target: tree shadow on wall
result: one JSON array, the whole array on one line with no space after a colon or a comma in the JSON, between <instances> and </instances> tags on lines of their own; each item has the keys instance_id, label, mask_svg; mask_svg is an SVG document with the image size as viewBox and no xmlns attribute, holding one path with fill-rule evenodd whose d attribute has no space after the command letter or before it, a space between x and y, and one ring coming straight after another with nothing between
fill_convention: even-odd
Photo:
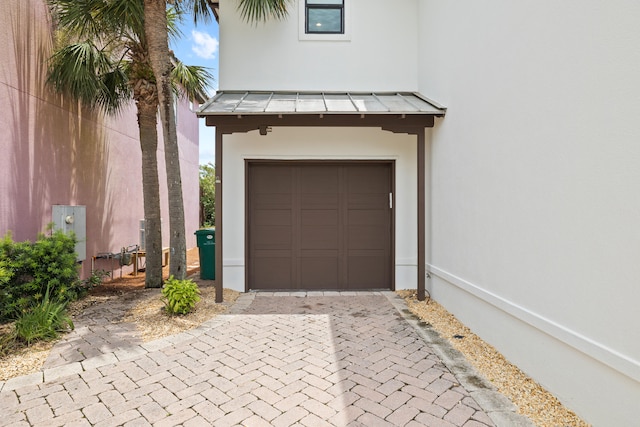
<instances>
[{"instance_id":1,"label":"tree shadow on wall","mask_svg":"<svg viewBox=\"0 0 640 427\"><path fill-rule=\"evenodd\" d=\"M8 196L3 203L10 203L9 209L3 210L10 213L7 228L12 231L15 240L32 240L52 219L52 205L86 205L87 221L87 257L95 253L101 241L110 241L113 233L109 220L114 215L109 184L109 141L104 125L104 117L99 113L79 108L77 104L53 92L46 84L47 62L52 50L52 24L47 10L42 1L27 0L10 3L9 10L11 24L10 35L13 40L14 69L6 71L10 86L15 89L9 91L9 137L8 148L12 161L12 182L4 184L8 187Z\"/></svg>"}]
</instances>

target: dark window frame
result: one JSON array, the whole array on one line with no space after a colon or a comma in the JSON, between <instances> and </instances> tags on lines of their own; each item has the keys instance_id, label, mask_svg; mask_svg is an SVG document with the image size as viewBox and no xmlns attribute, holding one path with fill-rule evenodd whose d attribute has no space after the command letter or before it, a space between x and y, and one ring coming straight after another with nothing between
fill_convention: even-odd
<instances>
[{"instance_id":1,"label":"dark window frame","mask_svg":"<svg viewBox=\"0 0 640 427\"><path fill-rule=\"evenodd\" d=\"M345 34L345 1L347 0L342 0L342 4L322 4L324 3L316 4L309 4L307 0L305 0L305 34ZM309 31L309 10L319 10L321 9L332 9L340 11L340 31Z\"/></svg>"}]
</instances>

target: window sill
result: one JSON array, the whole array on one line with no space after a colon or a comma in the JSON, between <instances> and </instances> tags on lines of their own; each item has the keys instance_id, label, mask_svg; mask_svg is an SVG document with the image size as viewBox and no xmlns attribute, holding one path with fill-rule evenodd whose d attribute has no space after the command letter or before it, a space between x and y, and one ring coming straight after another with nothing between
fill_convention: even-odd
<instances>
[{"instance_id":1,"label":"window sill","mask_svg":"<svg viewBox=\"0 0 640 427\"><path fill-rule=\"evenodd\" d=\"M299 40L302 41L351 41L351 38L349 34L309 34L302 32L299 35Z\"/></svg>"}]
</instances>

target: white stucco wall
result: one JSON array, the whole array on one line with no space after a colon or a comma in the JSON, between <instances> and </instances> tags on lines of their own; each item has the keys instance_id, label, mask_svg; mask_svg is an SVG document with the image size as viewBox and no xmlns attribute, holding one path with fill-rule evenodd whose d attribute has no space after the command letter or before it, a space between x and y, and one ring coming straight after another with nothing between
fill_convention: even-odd
<instances>
[{"instance_id":1,"label":"white stucco wall","mask_svg":"<svg viewBox=\"0 0 640 427\"><path fill-rule=\"evenodd\" d=\"M636 425L640 393L640 330L639 326L640 276L640 128L637 121L640 114L640 3L633 1L537 1L445 2L425 0L419 4L419 90L449 107L446 117L435 126L432 139L430 269L434 274L427 286L435 298L588 421L599 426Z\"/></svg>"},{"instance_id":2,"label":"white stucco wall","mask_svg":"<svg viewBox=\"0 0 640 427\"><path fill-rule=\"evenodd\" d=\"M417 242L416 235L417 219L416 194L417 190L415 153L417 137L403 134L395 134L377 129L341 128L274 128L272 132L264 136L255 131L244 134L225 135L223 141L223 217L225 234L223 252L224 286L239 291L245 291L245 159L304 160L395 160L395 207L396 211L395 252L395 276L397 289L415 288L417 279Z\"/></svg>"},{"instance_id":3,"label":"white stucco wall","mask_svg":"<svg viewBox=\"0 0 640 427\"><path fill-rule=\"evenodd\" d=\"M417 59L415 54L417 47L417 0L394 1L392 5L385 0L347 0L346 5L346 40L335 41L336 37L330 35L314 36L315 40L300 40L299 13L300 2L304 10L304 0L292 0L288 3L289 15L285 20L256 24L245 24L237 13L235 0L221 0L220 5L220 55L219 88L225 90L300 90L351 91L414 91L417 87ZM392 10L394 19L388 18Z\"/></svg>"}]
</instances>

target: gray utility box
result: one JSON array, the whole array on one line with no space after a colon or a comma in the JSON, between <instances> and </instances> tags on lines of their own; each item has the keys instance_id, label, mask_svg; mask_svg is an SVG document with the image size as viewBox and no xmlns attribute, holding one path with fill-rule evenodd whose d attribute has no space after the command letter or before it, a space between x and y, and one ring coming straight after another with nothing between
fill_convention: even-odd
<instances>
[{"instance_id":1,"label":"gray utility box","mask_svg":"<svg viewBox=\"0 0 640 427\"><path fill-rule=\"evenodd\" d=\"M75 249L77 256L77 261L84 261L86 258L86 206L52 205L52 220L55 230L61 230L67 233L74 231L77 241Z\"/></svg>"}]
</instances>

